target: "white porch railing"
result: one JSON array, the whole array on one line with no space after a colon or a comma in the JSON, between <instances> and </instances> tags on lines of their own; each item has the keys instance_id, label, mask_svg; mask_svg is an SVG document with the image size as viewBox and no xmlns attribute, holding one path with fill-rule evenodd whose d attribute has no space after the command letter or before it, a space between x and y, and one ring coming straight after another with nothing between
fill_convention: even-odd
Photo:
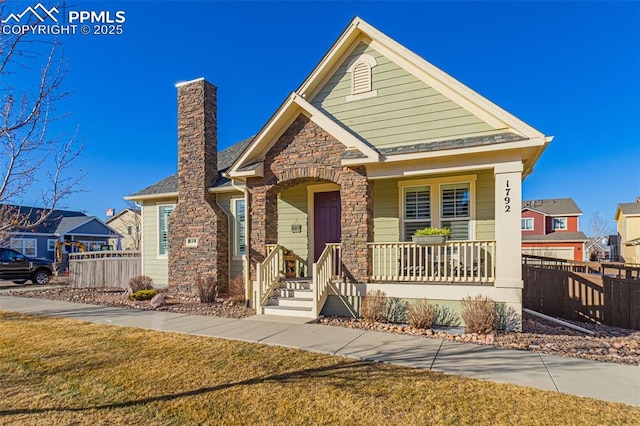
<instances>
[{"instance_id":1,"label":"white porch railing","mask_svg":"<svg viewBox=\"0 0 640 426\"><path fill-rule=\"evenodd\" d=\"M256 277L257 278L256 299L257 304L256 309L257 314L262 314L262 306L267 305L269 297L279 281L281 269L281 248L278 244L271 248L268 254L262 262L257 264Z\"/></svg>"},{"instance_id":2,"label":"white porch railing","mask_svg":"<svg viewBox=\"0 0 640 426\"><path fill-rule=\"evenodd\" d=\"M328 292L331 281L340 277L340 244L327 244L321 255L312 267L312 281L313 297L312 316L317 318L328 296Z\"/></svg>"},{"instance_id":3,"label":"white porch railing","mask_svg":"<svg viewBox=\"0 0 640 426\"><path fill-rule=\"evenodd\" d=\"M496 241L454 241L439 245L419 245L409 242L377 243L369 243L373 265L373 272L371 277L374 281L433 282L493 283L495 279L495 263Z\"/></svg>"}]
</instances>

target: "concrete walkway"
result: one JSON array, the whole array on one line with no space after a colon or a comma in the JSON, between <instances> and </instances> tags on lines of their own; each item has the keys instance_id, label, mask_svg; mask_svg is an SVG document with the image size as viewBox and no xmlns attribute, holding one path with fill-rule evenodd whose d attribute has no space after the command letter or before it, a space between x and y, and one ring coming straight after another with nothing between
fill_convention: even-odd
<instances>
[{"instance_id":1,"label":"concrete walkway","mask_svg":"<svg viewBox=\"0 0 640 426\"><path fill-rule=\"evenodd\" d=\"M136 327L159 331L182 333L288 347L363 360L389 363L414 368L420 368L449 374L518 385L640 406L640 367L607 363L455 342L315 324L304 324L299 319L284 317L253 317L241 320L154 311L145 311L0 295L0 310L75 319L101 324Z\"/></svg>"}]
</instances>

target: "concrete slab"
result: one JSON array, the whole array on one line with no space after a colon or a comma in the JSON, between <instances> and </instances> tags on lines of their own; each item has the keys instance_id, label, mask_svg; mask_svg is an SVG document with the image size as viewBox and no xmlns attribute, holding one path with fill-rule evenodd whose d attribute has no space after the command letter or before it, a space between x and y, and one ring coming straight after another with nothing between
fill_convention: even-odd
<instances>
[{"instance_id":1,"label":"concrete slab","mask_svg":"<svg viewBox=\"0 0 640 426\"><path fill-rule=\"evenodd\" d=\"M549 355L542 355L541 357L549 371L559 391L565 393L615 402L621 402L633 405L640 405L640 367L594 361Z\"/></svg>"},{"instance_id":2,"label":"concrete slab","mask_svg":"<svg viewBox=\"0 0 640 426\"><path fill-rule=\"evenodd\" d=\"M269 337L277 334L285 330L294 326L293 324L287 324L272 322L241 320L236 322L231 326L226 326L222 327L218 326L209 327L198 331L196 334L206 336L223 338L257 343Z\"/></svg>"},{"instance_id":3,"label":"concrete slab","mask_svg":"<svg viewBox=\"0 0 640 426\"><path fill-rule=\"evenodd\" d=\"M380 332L367 331L340 350L336 352L336 355L365 360L380 362L391 363L410 367L427 369L431 368L433 362L441 344L441 340L435 339L417 338L412 336L398 335Z\"/></svg>"},{"instance_id":4,"label":"concrete slab","mask_svg":"<svg viewBox=\"0 0 640 426\"><path fill-rule=\"evenodd\" d=\"M522 351L503 349L485 346L455 342L444 340L431 370L450 374L505 383L514 383L524 386L528 386L544 390L553 391L557 390L543 362L538 354Z\"/></svg>"},{"instance_id":5,"label":"concrete slab","mask_svg":"<svg viewBox=\"0 0 640 426\"><path fill-rule=\"evenodd\" d=\"M166 316L161 324L156 329L160 331L194 334L198 334L201 330L210 329L217 327L226 327L224 326L235 327L234 323L240 321L236 319L214 317L212 316L200 316L184 314L175 314L171 316Z\"/></svg>"},{"instance_id":6,"label":"concrete slab","mask_svg":"<svg viewBox=\"0 0 640 426\"><path fill-rule=\"evenodd\" d=\"M263 343L295 348L333 355L360 336L366 332L363 330L351 329L315 324L303 324L294 326L261 341Z\"/></svg>"},{"instance_id":7,"label":"concrete slab","mask_svg":"<svg viewBox=\"0 0 640 426\"><path fill-rule=\"evenodd\" d=\"M301 324L316 323L317 319L313 318L301 317L286 316L276 315L253 315L253 316L242 319L244 321L254 321L275 322L293 324Z\"/></svg>"}]
</instances>

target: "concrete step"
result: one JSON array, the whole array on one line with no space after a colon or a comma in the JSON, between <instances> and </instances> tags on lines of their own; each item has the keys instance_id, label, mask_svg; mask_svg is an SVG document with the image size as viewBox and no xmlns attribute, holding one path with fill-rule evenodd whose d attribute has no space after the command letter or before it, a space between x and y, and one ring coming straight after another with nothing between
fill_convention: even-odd
<instances>
[{"instance_id":1,"label":"concrete step","mask_svg":"<svg viewBox=\"0 0 640 426\"><path fill-rule=\"evenodd\" d=\"M312 289L299 289L279 288L275 288L275 297L283 297L304 298L308 298L312 297Z\"/></svg>"},{"instance_id":2,"label":"concrete step","mask_svg":"<svg viewBox=\"0 0 640 426\"><path fill-rule=\"evenodd\" d=\"M263 313L266 315L294 316L297 317L305 317L312 318L311 308L296 307L274 306L263 306Z\"/></svg>"},{"instance_id":3,"label":"concrete step","mask_svg":"<svg viewBox=\"0 0 640 426\"><path fill-rule=\"evenodd\" d=\"M311 308L313 305L313 298L289 297L271 297L267 305L272 306L298 307Z\"/></svg>"}]
</instances>

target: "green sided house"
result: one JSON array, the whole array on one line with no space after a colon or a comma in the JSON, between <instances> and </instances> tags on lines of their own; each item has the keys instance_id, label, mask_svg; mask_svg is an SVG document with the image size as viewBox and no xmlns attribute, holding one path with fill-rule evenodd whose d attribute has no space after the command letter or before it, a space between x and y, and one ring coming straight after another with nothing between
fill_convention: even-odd
<instances>
[{"instance_id":1,"label":"green sided house","mask_svg":"<svg viewBox=\"0 0 640 426\"><path fill-rule=\"evenodd\" d=\"M310 74L255 136L218 153L216 133L216 87L201 79L178 85L178 173L126 198L143 206L143 273L179 292L190 291L196 273L214 275L221 284L241 275L246 283L246 297L260 314L316 316L358 313L361 299L370 290L382 289L387 295L406 299L425 298L455 309L462 297L482 294L519 311L522 307L520 186L551 139L532 128L356 17ZM415 230L429 226L451 229L447 242L412 242Z\"/></svg>"}]
</instances>

